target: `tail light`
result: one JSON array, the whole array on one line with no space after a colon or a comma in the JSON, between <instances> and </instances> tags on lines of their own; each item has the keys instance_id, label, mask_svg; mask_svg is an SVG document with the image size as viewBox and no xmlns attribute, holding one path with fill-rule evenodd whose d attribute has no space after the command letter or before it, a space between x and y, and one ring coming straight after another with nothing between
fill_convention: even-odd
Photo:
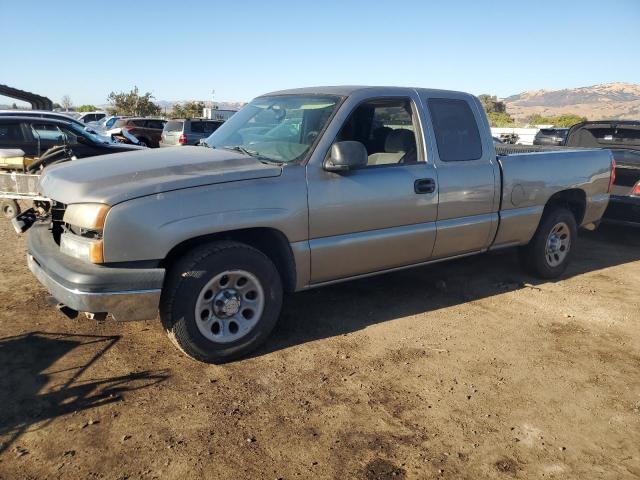
<instances>
[{"instance_id":1,"label":"tail light","mask_svg":"<svg viewBox=\"0 0 640 480\"><path fill-rule=\"evenodd\" d=\"M609 194L616 179L616 162L614 158L612 156L611 163L611 172L609 184L608 189Z\"/></svg>"},{"instance_id":2,"label":"tail light","mask_svg":"<svg viewBox=\"0 0 640 480\"><path fill-rule=\"evenodd\" d=\"M178 143L181 144L186 144L187 142L187 138L185 134L181 134L178 140Z\"/></svg>"},{"instance_id":3,"label":"tail light","mask_svg":"<svg viewBox=\"0 0 640 480\"><path fill-rule=\"evenodd\" d=\"M631 193L632 196L636 196L640 197L640 181L637 183L636 183Z\"/></svg>"}]
</instances>

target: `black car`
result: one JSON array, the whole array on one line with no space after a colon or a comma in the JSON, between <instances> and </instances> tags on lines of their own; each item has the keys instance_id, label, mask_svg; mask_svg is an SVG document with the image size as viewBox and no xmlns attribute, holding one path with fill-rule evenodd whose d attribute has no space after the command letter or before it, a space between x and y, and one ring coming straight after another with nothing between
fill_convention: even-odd
<instances>
[{"instance_id":1,"label":"black car","mask_svg":"<svg viewBox=\"0 0 640 480\"><path fill-rule=\"evenodd\" d=\"M23 116L0 116L0 149L22 149L27 157L36 157L41 155L50 148L60 145L69 145L76 157L81 158L141 149L139 146L109 142L91 133L69 121Z\"/></svg>"},{"instance_id":2,"label":"black car","mask_svg":"<svg viewBox=\"0 0 640 480\"><path fill-rule=\"evenodd\" d=\"M567 147L605 148L611 150L616 164L616 173L614 183L612 187L609 205L604 215L603 220L637 226L640 226L640 121L614 121L593 121L583 122L573 126L569 131L565 142Z\"/></svg>"},{"instance_id":3,"label":"black car","mask_svg":"<svg viewBox=\"0 0 640 480\"><path fill-rule=\"evenodd\" d=\"M537 133L532 144L537 145L544 145L559 146L564 144L569 128L541 128Z\"/></svg>"},{"instance_id":4,"label":"black car","mask_svg":"<svg viewBox=\"0 0 640 480\"><path fill-rule=\"evenodd\" d=\"M26 117L35 117L49 119L60 120L73 123L80 127L85 128L86 126L84 123L68 115L51 111L39 110L0 110L0 117L10 116L17 117L15 116Z\"/></svg>"}]
</instances>

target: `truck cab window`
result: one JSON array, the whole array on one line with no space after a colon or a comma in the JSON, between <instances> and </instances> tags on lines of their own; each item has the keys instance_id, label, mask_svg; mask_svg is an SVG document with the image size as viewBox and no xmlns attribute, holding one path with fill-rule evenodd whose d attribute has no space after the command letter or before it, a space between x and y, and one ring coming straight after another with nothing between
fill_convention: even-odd
<instances>
[{"instance_id":1,"label":"truck cab window","mask_svg":"<svg viewBox=\"0 0 640 480\"><path fill-rule=\"evenodd\" d=\"M475 118L469 105L465 100L432 98L427 101L432 121L439 155L442 162L466 161L477 160L482 157L482 148L480 136Z\"/></svg>"},{"instance_id":2,"label":"truck cab window","mask_svg":"<svg viewBox=\"0 0 640 480\"><path fill-rule=\"evenodd\" d=\"M414 163L418 161L418 155L414 121L411 101L407 98L394 98L369 101L360 105L353 111L337 136L336 141L358 141L366 147L368 155L368 166Z\"/></svg>"}]
</instances>

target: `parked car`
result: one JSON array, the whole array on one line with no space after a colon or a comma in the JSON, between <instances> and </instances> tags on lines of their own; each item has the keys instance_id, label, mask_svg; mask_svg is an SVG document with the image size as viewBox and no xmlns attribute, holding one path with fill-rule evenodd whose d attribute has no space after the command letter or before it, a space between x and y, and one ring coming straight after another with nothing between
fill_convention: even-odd
<instances>
[{"instance_id":1,"label":"parked car","mask_svg":"<svg viewBox=\"0 0 640 480\"><path fill-rule=\"evenodd\" d=\"M84 123L88 123L92 122L99 121L106 117L108 113L101 111L96 111L92 112L81 112L77 119Z\"/></svg>"},{"instance_id":2,"label":"parked car","mask_svg":"<svg viewBox=\"0 0 640 480\"><path fill-rule=\"evenodd\" d=\"M223 121L218 121L202 119L174 119L167 122L164 127L159 144L160 147L167 147L191 145L197 145L201 140L210 136L218 127L224 123Z\"/></svg>"},{"instance_id":3,"label":"parked car","mask_svg":"<svg viewBox=\"0 0 640 480\"><path fill-rule=\"evenodd\" d=\"M594 227L608 204L613 171L611 153L603 149L537 153L497 157L487 119L479 99L468 94L438 90L384 87L325 87L282 91L255 98L204 141L206 146L131 153L115 156L111 162L83 161L57 166L44 173L41 192L53 201L59 216L35 223L28 235L28 267L71 316L83 311L98 319L110 312L119 320L160 318L175 344L188 355L205 362L223 362L246 354L264 341L279 317L284 291L290 292L492 250L518 246L526 269L541 278L556 278L564 272L575 250L578 226Z\"/></svg>"},{"instance_id":4,"label":"parked car","mask_svg":"<svg viewBox=\"0 0 640 480\"><path fill-rule=\"evenodd\" d=\"M566 140L566 147L606 148L610 150L616 163L616 177L612 189L609 205L604 214L604 220L619 223L636 226L640 226L640 121L628 121L613 120L609 121L593 121L583 122L573 126L569 131Z\"/></svg>"},{"instance_id":5,"label":"parked car","mask_svg":"<svg viewBox=\"0 0 640 480\"><path fill-rule=\"evenodd\" d=\"M163 131L166 120L137 117L131 117L118 119L107 132L111 134L119 133L121 129L125 129L131 134L135 136L139 141L149 147L155 148L159 146L160 139Z\"/></svg>"},{"instance_id":6,"label":"parked car","mask_svg":"<svg viewBox=\"0 0 640 480\"><path fill-rule=\"evenodd\" d=\"M72 123L100 137L102 141L112 141L111 137L104 132L104 130L92 124L86 124L67 114L40 110L0 110L0 117L9 116L16 116L31 117L55 119Z\"/></svg>"},{"instance_id":7,"label":"parked car","mask_svg":"<svg viewBox=\"0 0 640 480\"><path fill-rule=\"evenodd\" d=\"M104 117L101 121L95 122L96 127L100 130L105 131L110 129L114 126L115 122L121 119L130 118L126 116L106 116L108 117Z\"/></svg>"},{"instance_id":8,"label":"parked car","mask_svg":"<svg viewBox=\"0 0 640 480\"><path fill-rule=\"evenodd\" d=\"M569 128L543 128L538 131L534 139L533 145L554 145L556 146L563 145L567 135Z\"/></svg>"},{"instance_id":9,"label":"parked car","mask_svg":"<svg viewBox=\"0 0 640 480\"><path fill-rule=\"evenodd\" d=\"M32 117L52 119L60 120L69 122L73 123L82 128L86 126L84 123L66 114L43 110L0 110L0 117L13 116L28 117Z\"/></svg>"},{"instance_id":10,"label":"parked car","mask_svg":"<svg viewBox=\"0 0 640 480\"><path fill-rule=\"evenodd\" d=\"M0 116L0 149L21 149L27 157L38 157L50 148L60 145L70 145L76 157L81 158L120 152L136 150L142 148L132 145L127 145L106 141L70 121L34 117L6 116Z\"/></svg>"}]
</instances>

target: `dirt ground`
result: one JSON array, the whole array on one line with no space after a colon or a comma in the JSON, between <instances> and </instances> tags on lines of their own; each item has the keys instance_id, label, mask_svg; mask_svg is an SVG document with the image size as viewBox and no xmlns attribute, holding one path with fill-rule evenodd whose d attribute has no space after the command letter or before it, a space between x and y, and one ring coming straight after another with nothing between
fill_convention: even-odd
<instances>
[{"instance_id":1,"label":"dirt ground","mask_svg":"<svg viewBox=\"0 0 640 480\"><path fill-rule=\"evenodd\" d=\"M0 479L42 478L123 479L129 478L296 479L548 478L567 479L640 479L640 231L607 227L593 233L582 233L573 264L560 282L540 282L521 273L514 251L481 256L302 293L287 298L282 319L266 345L251 357L225 366L202 365L182 356L167 340L158 321L131 323L70 321L45 305L44 291L25 268L23 239L18 240L6 220L0 219Z\"/></svg>"}]
</instances>

